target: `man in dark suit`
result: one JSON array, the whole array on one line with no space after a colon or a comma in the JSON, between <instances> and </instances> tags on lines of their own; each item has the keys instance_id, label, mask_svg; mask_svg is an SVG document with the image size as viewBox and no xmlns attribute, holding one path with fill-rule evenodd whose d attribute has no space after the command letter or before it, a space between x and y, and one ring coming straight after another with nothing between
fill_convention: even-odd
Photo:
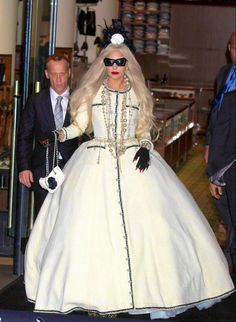
<instances>
[{"instance_id":1,"label":"man in dark suit","mask_svg":"<svg viewBox=\"0 0 236 322\"><path fill-rule=\"evenodd\" d=\"M217 86L217 93L213 102L209 126L207 131L206 148L206 153L205 158L207 162L207 170L210 182L210 192L216 201L216 205L226 226L227 234L227 238L225 252L229 265L236 275L236 31L231 36L228 46L228 48L232 62L222 67L218 73L216 82Z\"/></svg>"},{"instance_id":2,"label":"man in dark suit","mask_svg":"<svg viewBox=\"0 0 236 322\"><path fill-rule=\"evenodd\" d=\"M38 142L45 133L53 132L58 126L56 126L55 112L57 103L59 96L61 113L61 126L68 126L70 123L70 116L67 109L69 97L69 89L68 82L70 75L70 66L66 57L62 56L53 55L48 57L46 63L45 76L50 82L50 88L46 88L30 97L22 114L18 133L17 152L17 162L19 173L19 181L24 185L34 191L35 209L36 216L48 192L39 186L39 177L46 177L46 148ZM62 168L78 146L78 138L61 143L58 143L59 157L59 166ZM52 142L49 147L49 169L52 170L52 164L54 145Z\"/></svg>"}]
</instances>

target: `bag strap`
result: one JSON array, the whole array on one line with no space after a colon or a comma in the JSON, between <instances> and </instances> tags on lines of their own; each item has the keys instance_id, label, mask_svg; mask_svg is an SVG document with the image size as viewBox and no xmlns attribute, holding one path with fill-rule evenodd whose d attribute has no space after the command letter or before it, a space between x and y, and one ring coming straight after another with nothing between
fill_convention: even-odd
<instances>
[{"instance_id":1,"label":"bag strap","mask_svg":"<svg viewBox=\"0 0 236 322\"><path fill-rule=\"evenodd\" d=\"M57 136L55 131L53 131L54 135L54 144L53 157L53 161L52 168L53 170L55 166L55 162L57 167L58 166L59 154L58 149L58 145ZM48 176L50 172L49 169L49 143L46 148L46 176Z\"/></svg>"},{"instance_id":2,"label":"bag strap","mask_svg":"<svg viewBox=\"0 0 236 322\"><path fill-rule=\"evenodd\" d=\"M53 169L55 166L55 160L56 162L56 166L58 166L59 155L58 148L58 142L56 133L54 130L53 134L54 132L54 144L53 159Z\"/></svg>"}]
</instances>

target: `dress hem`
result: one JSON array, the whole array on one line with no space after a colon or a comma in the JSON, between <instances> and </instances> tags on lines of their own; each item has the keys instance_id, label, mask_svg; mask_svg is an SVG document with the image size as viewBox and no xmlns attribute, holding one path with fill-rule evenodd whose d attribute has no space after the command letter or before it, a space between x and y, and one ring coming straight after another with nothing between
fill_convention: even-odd
<instances>
[{"instance_id":1,"label":"dress hem","mask_svg":"<svg viewBox=\"0 0 236 322\"><path fill-rule=\"evenodd\" d=\"M101 314L101 315L106 314L126 313L135 314L149 314L153 313L157 311L169 311L179 309L186 309L186 310L194 307L205 302L214 301L212 305L218 300L221 300L229 296L234 293L236 290L235 288L230 291L220 295L202 300L186 304L182 304L171 307L159 307L155 306L145 307L133 307L117 310L102 311L86 309L85 307L74 307L66 311L52 310L47 310L35 309L34 312L45 313L49 313L68 314L74 311L82 311ZM27 298L28 301L35 304L35 300L34 300Z\"/></svg>"}]
</instances>

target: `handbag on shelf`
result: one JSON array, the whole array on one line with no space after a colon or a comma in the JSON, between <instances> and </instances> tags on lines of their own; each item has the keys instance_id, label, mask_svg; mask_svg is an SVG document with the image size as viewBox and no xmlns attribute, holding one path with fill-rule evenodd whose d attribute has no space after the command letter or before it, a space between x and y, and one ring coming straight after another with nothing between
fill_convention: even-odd
<instances>
[{"instance_id":1,"label":"handbag on shelf","mask_svg":"<svg viewBox=\"0 0 236 322\"><path fill-rule=\"evenodd\" d=\"M64 174L58 165L58 143L56 134L54 131L54 144L53 159L53 163L51 172L49 172L49 144L46 148L46 177L43 177L39 179L39 183L41 187L51 193L54 193L62 184L65 179L65 175Z\"/></svg>"}]
</instances>

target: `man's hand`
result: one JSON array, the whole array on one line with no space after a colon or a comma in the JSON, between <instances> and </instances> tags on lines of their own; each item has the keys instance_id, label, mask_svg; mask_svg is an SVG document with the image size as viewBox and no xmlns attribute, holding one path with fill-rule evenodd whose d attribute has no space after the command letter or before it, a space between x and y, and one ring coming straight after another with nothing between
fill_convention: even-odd
<instances>
[{"instance_id":1,"label":"man's hand","mask_svg":"<svg viewBox=\"0 0 236 322\"><path fill-rule=\"evenodd\" d=\"M43 133L38 137L36 139L39 143L40 145L45 146L49 145L52 141L53 143L55 139L55 137L53 130L52 132ZM57 137L57 132L56 135Z\"/></svg>"},{"instance_id":2,"label":"man's hand","mask_svg":"<svg viewBox=\"0 0 236 322\"><path fill-rule=\"evenodd\" d=\"M221 197L222 193L222 187L220 186L218 186L212 183L209 184L209 189L211 193L211 195L217 199L219 199Z\"/></svg>"},{"instance_id":3,"label":"man's hand","mask_svg":"<svg viewBox=\"0 0 236 322\"><path fill-rule=\"evenodd\" d=\"M29 188L31 187L31 183L35 180L33 180L33 175L31 171L29 170L24 170L19 173L19 179L20 183L21 183L27 187Z\"/></svg>"}]
</instances>

